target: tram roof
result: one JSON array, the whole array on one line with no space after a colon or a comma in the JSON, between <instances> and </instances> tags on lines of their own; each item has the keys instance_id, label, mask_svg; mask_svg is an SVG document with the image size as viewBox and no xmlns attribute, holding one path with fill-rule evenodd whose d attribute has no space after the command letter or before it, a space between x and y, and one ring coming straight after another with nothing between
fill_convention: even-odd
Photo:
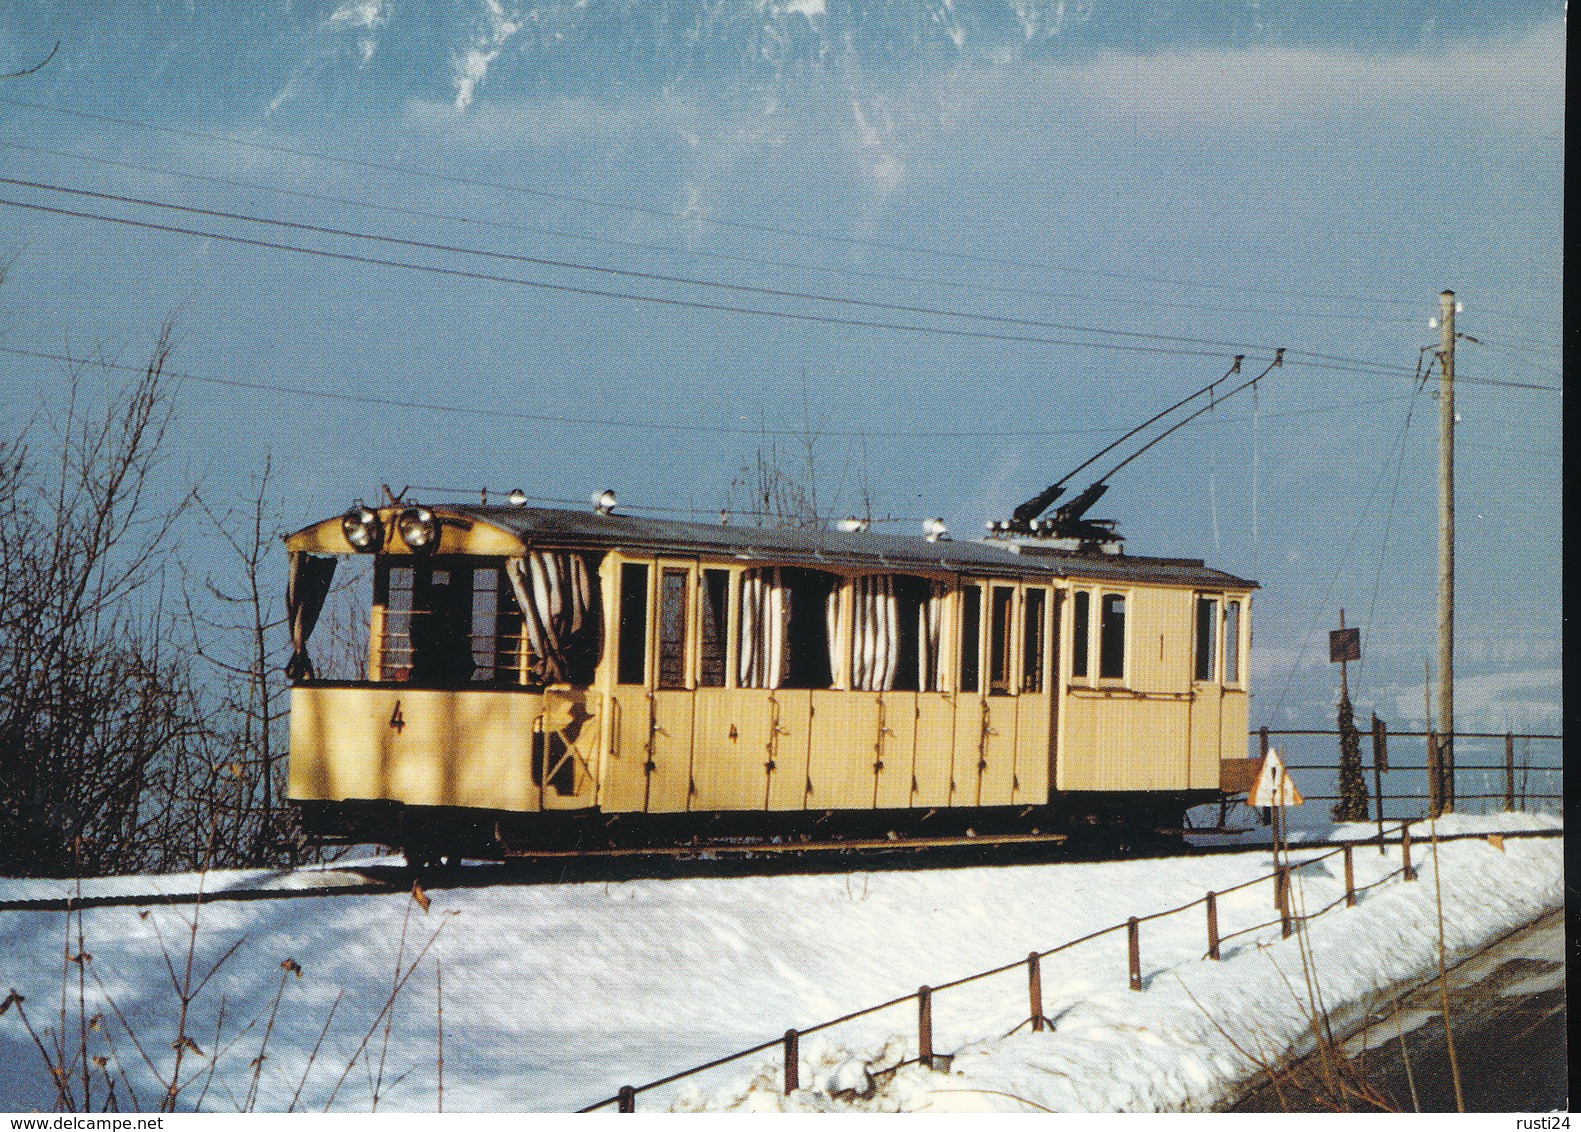
<instances>
[{"instance_id":1,"label":"tram roof","mask_svg":"<svg viewBox=\"0 0 1581 1132\"><path fill-rule=\"evenodd\" d=\"M441 540L441 552L491 555L516 553L516 548L614 549L795 566L912 572L921 574L964 573L1004 576L1038 575L1214 588L1257 589L1257 583L1208 567L1200 560L1086 552L1033 542L928 540L922 537L824 528L783 528L693 522L626 513L530 507L435 503L428 505L447 529ZM289 550L337 554L355 552L342 533L339 515L287 536ZM387 527L395 520L398 507L378 509ZM397 541L391 550L404 552Z\"/></svg>"},{"instance_id":2,"label":"tram roof","mask_svg":"<svg viewBox=\"0 0 1581 1132\"><path fill-rule=\"evenodd\" d=\"M624 548L782 564L998 574L1028 574L1230 588L1257 588L1258 583L1208 567L1199 559L1162 558L1057 549L1051 546L942 539L931 543L922 537L824 528L785 528L700 523L617 512L602 514L592 511L464 504L435 506L437 512L463 515L511 532L527 547Z\"/></svg>"}]
</instances>

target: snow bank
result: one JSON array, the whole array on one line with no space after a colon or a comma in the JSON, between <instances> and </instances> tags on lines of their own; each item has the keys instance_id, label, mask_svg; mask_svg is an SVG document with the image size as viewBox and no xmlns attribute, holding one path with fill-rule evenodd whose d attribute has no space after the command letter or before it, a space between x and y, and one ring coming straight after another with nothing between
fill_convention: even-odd
<instances>
[{"instance_id":1,"label":"snow bank","mask_svg":"<svg viewBox=\"0 0 1581 1132\"><path fill-rule=\"evenodd\" d=\"M255 1107L369 1110L433 1110L438 1102L439 985L443 986L444 1106L449 1111L564 1111L829 1018L1009 962L1123 920L1186 903L1269 872L1267 849L1203 858L808 876L701 878L436 890L426 913L407 896L363 894L202 907L194 948L199 972L236 947L192 1006L200 1076L183 1091L183 1107L247 1108L253 1060L263 1051ZM777 1056L761 1054L641 1096L639 1109L791 1108L1145 1110L1206 1107L1249 1068L1234 1046L1280 1050L1305 1032L1297 942L1280 940L1278 926L1227 941L1222 963L1207 962L1202 908L1142 926L1143 992L1129 992L1123 931L1043 961L1044 1008L1054 1032L1028 1032L1025 972L1018 970L935 996L934 1049L955 1056L949 1073L879 1071L916 1052L914 1003L803 1039L802 1091L784 1099ZM1388 883L1312 923L1307 942L1330 1007L1427 970L1436 947L1432 852L1418 842L1419 884ZM182 970L192 908L103 908L82 913L83 946L92 954L85 1009L124 1019L161 1073L168 1071L174 1002L165 954ZM1447 946L1458 955L1562 902L1560 839L1444 844L1441 848ZM0 913L1 978L24 994L35 1027L58 1022L68 939L62 914ZM0 1110L50 1105L50 1088L15 1013L0 1019ZM1275 917L1266 882L1219 901L1224 935ZM1298 873L1297 906L1320 907L1343 893L1339 859ZM116 1039L127 1078L146 1105L158 1088L116 1022L89 1042ZM1559 826L1557 818L1445 818L1440 830ZM1358 884L1398 868L1399 852L1356 851ZM397 976L423 952L396 999L388 1042L380 1014ZM280 965L288 958L302 966L300 979Z\"/></svg>"}]
</instances>

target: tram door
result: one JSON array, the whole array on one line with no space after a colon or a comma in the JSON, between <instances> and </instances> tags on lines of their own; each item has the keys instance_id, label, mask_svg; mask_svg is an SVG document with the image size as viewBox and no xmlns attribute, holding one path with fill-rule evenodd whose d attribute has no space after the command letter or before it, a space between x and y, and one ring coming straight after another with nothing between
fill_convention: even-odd
<instances>
[{"instance_id":1,"label":"tram door","mask_svg":"<svg viewBox=\"0 0 1581 1132\"><path fill-rule=\"evenodd\" d=\"M1019 701L1017 618L1017 586L997 583L987 586L986 615L986 693L981 714L976 804L986 806L1011 804L1015 789L1016 738Z\"/></svg>"},{"instance_id":2,"label":"tram door","mask_svg":"<svg viewBox=\"0 0 1581 1132\"><path fill-rule=\"evenodd\" d=\"M1019 648L1015 672L1018 686L1012 802L1042 804L1048 800L1050 738L1052 734L1053 695L1049 643L1057 638L1057 606L1050 602L1050 590L1043 586L1027 585L1021 590L1018 615L1014 629Z\"/></svg>"},{"instance_id":3,"label":"tram door","mask_svg":"<svg viewBox=\"0 0 1581 1132\"><path fill-rule=\"evenodd\" d=\"M606 593L613 593L613 613L608 622L614 626L615 677L608 710L610 735L600 802L605 812L641 812L647 808L649 788L649 745L652 723L652 704L648 689L650 669L649 629L654 569L649 562L612 561L612 574L605 576Z\"/></svg>"},{"instance_id":4,"label":"tram door","mask_svg":"<svg viewBox=\"0 0 1581 1132\"><path fill-rule=\"evenodd\" d=\"M646 811L654 814L686 811L690 789L693 736L692 645L694 630L696 571L691 563L660 560L655 575L652 689L649 696L649 724Z\"/></svg>"},{"instance_id":5,"label":"tram door","mask_svg":"<svg viewBox=\"0 0 1581 1132\"><path fill-rule=\"evenodd\" d=\"M660 560L656 562L622 562L618 565L615 685L612 696L611 739L601 806L607 811L663 813L685 811L690 785L693 709L690 671L692 627L691 602L695 571L691 563Z\"/></svg>"},{"instance_id":6,"label":"tram door","mask_svg":"<svg viewBox=\"0 0 1581 1132\"><path fill-rule=\"evenodd\" d=\"M988 708L983 684L984 630L984 588L980 583L966 582L958 588L958 646L954 721L954 750L949 787L949 806L967 807L979 805L981 771L986 764L983 748Z\"/></svg>"}]
</instances>

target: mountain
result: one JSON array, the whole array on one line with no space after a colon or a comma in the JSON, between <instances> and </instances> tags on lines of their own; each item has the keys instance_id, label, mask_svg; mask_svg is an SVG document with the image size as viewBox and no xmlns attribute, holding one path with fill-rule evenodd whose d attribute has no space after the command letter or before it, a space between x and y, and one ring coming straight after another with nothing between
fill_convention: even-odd
<instances>
[{"instance_id":1,"label":"mountain","mask_svg":"<svg viewBox=\"0 0 1581 1132\"><path fill-rule=\"evenodd\" d=\"M605 96L625 92L705 93L741 86L760 88L828 77L839 80L930 67L1003 67L1110 51L1147 53L1184 48L1317 45L1365 50L1392 49L1521 27L1564 11L1562 0L1479 6L1404 0L1381 6L1360 0L1206 0L785 0L281 0L269 5L117 1L98 4L12 0L0 6L0 70L18 70L41 59L58 39L61 51L47 68L5 90L5 94L66 102L86 75L116 75L126 109L160 108L269 113L354 107L394 109L407 100L452 102L462 109L481 98Z\"/></svg>"}]
</instances>

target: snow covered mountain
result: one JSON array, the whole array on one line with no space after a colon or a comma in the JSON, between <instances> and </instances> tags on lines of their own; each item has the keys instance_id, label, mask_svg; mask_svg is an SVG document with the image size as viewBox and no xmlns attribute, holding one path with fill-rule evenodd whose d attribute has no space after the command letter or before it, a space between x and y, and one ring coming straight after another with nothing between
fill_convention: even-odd
<instances>
[{"instance_id":1,"label":"snow covered mountain","mask_svg":"<svg viewBox=\"0 0 1581 1132\"><path fill-rule=\"evenodd\" d=\"M1148 52L1195 46L1298 45L1404 47L1530 22L1532 9L1446 7L1423 0L1375 5L1352 0L1265 5L1258 0L1141 4L1112 0L522 0L295 0L269 6L123 2L89 6L64 0L51 4L10 2L0 5L0 69L28 67L60 40L60 58L29 86L29 94L59 98L92 71L139 76L136 100L157 91L166 108L172 95L198 106L272 110L345 104L396 106L405 100L450 101L464 109L479 97L586 96L633 90L702 93L741 84L758 87L934 66L1004 66L1109 51ZM1553 1L1539 15L1563 12Z\"/></svg>"}]
</instances>

